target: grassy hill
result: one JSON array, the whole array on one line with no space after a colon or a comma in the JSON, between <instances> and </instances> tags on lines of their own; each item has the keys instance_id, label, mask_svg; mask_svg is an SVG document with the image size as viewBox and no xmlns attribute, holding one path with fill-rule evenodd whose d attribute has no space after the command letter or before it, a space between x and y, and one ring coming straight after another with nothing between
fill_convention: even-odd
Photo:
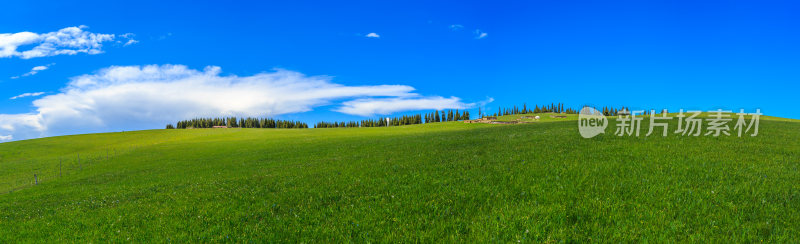
<instances>
[{"instance_id":1,"label":"grassy hill","mask_svg":"<svg viewBox=\"0 0 800 244\"><path fill-rule=\"evenodd\" d=\"M302 242L467 241L533 242L600 241L794 241L800 236L800 122L762 119L758 137L695 137L671 135L645 137L647 121L641 137L619 137L605 133L590 139L580 138L573 118L515 125L468 124L452 122L385 128L319 129L225 129L157 130L55 137L0 144L0 243L36 239L47 241L233 241L262 240ZM34 186L34 173L40 182Z\"/></svg>"}]
</instances>

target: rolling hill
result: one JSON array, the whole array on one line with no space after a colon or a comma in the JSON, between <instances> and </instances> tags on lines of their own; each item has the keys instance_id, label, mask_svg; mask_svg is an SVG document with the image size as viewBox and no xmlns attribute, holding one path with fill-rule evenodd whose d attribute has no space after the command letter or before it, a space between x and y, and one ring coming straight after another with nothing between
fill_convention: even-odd
<instances>
[{"instance_id":1,"label":"rolling hill","mask_svg":"<svg viewBox=\"0 0 800 244\"><path fill-rule=\"evenodd\" d=\"M637 137L603 134L587 140L579 136L574 117L516 125L496 125L449 122L382 128L293 129L216 129L154 130L53 137L0 144L0 242L14 242L27 240L84 242L89 241L230 241L269 240L277 242L384 242L388 241L433 242L476 241L480 242L661 241L723 242L792 241L800 238L800 121L764 117L758 136L689 137L680 135Z\"/></svg>"}]
</instances>

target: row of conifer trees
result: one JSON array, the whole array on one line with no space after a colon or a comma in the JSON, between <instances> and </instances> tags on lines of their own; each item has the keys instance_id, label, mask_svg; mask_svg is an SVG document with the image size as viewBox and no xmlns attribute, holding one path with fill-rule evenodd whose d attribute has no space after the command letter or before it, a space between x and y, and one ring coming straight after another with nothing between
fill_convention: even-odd
<instances>
[{"instance_id":1,"label":"row of conifer trees","mask_svg":"<svg viewBox=\"0 0 800 244\"><path fill-rule=\"evenodd\" d=\"M381 117L377 119L368 119L359 121L337 122L326 122L324 121L316 123L314 128L338 128L361 127L380 127L387 126L387 117ZM405 115L398 117L393 117L388 119L388 125L392 126L396 126L418 124L423 124L422 115L417 114L415 115Z\"/></svg>"},{"instance_id":2,"label":"row of conifer trees","mask_svg":"<svg viewBox=\"0 0 800 244\"><path fill-rule=\"evenodd\" d=\"M576 114L579 112L571 108L565 108L562 103L551 103L553 104L540 106L535 104L535 107L531 109L525 104L521 107L515 105L509 108L498 107L498 110L491 114L485 114L491 116L498 116L519 114L538 113L557 113ZM479 112L480 116L484 116L484 114L479 107Z\"/></svg>"},{"instance_id":3,"label":"row of conifer trees","mask_svg":"<svg viewBox=\"0 0 800 244\"><path fill-rule=\"evenodd\" d=\"M491 114L484 114L479 107L479 112L480 116L498 116L518 114L537 113L554 113L577 114L579 113L579 111L571 108L565 108L562 103L553 103L549 105L545 105L541 106L537 105L532 109L528 108L524 103L522 107L514 106L509 108L505 108L499 107L497 111ZM630 109L626 107L616 108L606 106L601 109L602 113L606 116L614 116L618 115L621 111L630 111ZM650 112L646 110L643 114L649 114Z\"/></svg>"},{"instance_id":4,"label":"row of conifer trees","mask_svg":"<svg viewBox=\"0 0 800 244\"><path fill-rule=\"evenodd\" d=\"M425 123L441 122L454 121L469 120L470 116L469 111L465 110L459 112L459 110L453 110L441 111L437 110L430 113L425 114Z\"/></svg>"},{"instance_id":5,"label":"row of conifer trees","mask_svg":"<svg viewBox=\"0 0 800 244\"><path fill-rule=\"evenodd\" d=\"M602 110L601 110L604 116L614 116L618 115L620 111L630 111L630 109L623 107L619 109L610 107L603 107Z\"/></svg>"},{"instance_id":6,"label":"row of conifer trees","mask_svg":"<svg viewBox=\"0 0 800 244\"><path fill-rule=\"evenodd\" d=\"M461 111L459 110L436 110L430 113L411 115L405 115L398 117L389 118L388 126L396 126L417 124L428 123L454 121L469 120L470 116L469 111L465 110ZM376 120L370 119L358 121L338 122L329 122L323 121L315 124L315 128L331 128L364 127L380 127L387 126L387 117L381 117Z\"/></svg>"},{"instance_id":7,"label":"row of conifer trees","mask_svg":"<svg viewBox=\"0 0 800 244\"><path fill-rule=\"evenodd\" d=\"M245 118L227 117L221 118L198 118L187 120L178 121L176 125L168 124L166 128L169 129L208 128L212 128L215 126L224 126L230 128L309 128L306 123L298 121L282 120L278 120L270 118L261 118L249 117Z\"/></svg>"},{"instance_id":8,"label":"row of conifer trees","mask_svg":"<svg viewBox=\"0 0 800 244\"><path fill-rule=\"evenodd\" d=\"M299 121L279 120L268 118L256 118L250 117L246 118L226 117L221 118L199 118L188 120L179 121L174 127L172 124L167 125L166 129L207 128L211 128L215 126L225 126L231 128L308 128L307 124ZM465 110L436 110L429 113L412 115L405 115L398 117L393 117L389 118L388 125L393 126L440 122L468 120L471 119L469 111ZM518 114L539 113L555 113L578 114L577 110L571 108L567 108L561 103L552 103L549 105L536 105L532 108L528 108L526 104L520 107L516 105L508 108L499 107L498 110L490 114L484 114L481 108L478 111L479 117L488 116L498 116ZM387 125L387 117L381 117L377 119L369 119L357 121L337 122L330 122L322 121L315 124L315 128L365 127L382 127ZM625 107L619 109L610 107L602 107L602 113L607 116L616 116L622 111L630 110Z\"/></svg>"}]
</instances>

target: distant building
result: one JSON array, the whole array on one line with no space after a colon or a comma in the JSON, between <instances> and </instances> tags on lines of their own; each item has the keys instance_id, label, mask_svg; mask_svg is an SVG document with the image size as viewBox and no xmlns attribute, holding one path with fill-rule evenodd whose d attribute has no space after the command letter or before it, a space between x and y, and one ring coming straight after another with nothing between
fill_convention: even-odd
<instances>
[{"instance_id":1,"label":"distant building","mask_svg":"<svg viewBox=\"0 0 800 244\"><path fill-rule=\"evenodd\" d=\"M229 128L226 126L214 126L211 128Z\"/></svg>"},{"instance_id":2,"label":"distant building","mask_svg":"<svg viewBox=\"0 0 800 244\"><path fill-rule=\"evenodd\" d=\"M482 118L474 120L465 120L464 123L490 123L496 120L498 118L494 116L487 116Z\"/></svg>"}]
</instances>

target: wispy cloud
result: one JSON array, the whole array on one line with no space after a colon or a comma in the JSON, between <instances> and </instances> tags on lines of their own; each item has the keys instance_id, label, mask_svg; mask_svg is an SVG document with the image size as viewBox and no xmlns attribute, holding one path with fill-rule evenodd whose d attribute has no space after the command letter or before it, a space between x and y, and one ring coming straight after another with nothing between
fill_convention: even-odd
<instances>
[{"instance_id":1,"label":"wispy cloud","mask_svg":"<svg viewBox=\"0 0 800 244\"><path fill-rule=\"evenodd\" d=\"M413 92L415 88L404 85L385 85L351 86L335 83L327 76L307 76L301 73L285 70L276 70L250 76L222 75L219 67L211 66L199 71L181 65L150 65L146 66L113 66L91 74L74 77L60 93L45 96L32 101L37 112L20 114L0 114L0 134L11 134L15 140L54 135L154 128L161 128L164 124L183 119L208 116L273 116L310 111L321 106L335 106L335 111L356 115L383 114L408 110L458 108L469 106L456 97L423 96Z\"/></svg>"},{"instance_id":2,"label":"wispy cloud","mask_svg":"<svg viewBox=\"0 0 800 244\"><path fill-rule=\"evenodd\" d=\"M46 92L36 92L32 93L25 93L9 98L12 100L19 99L17 98L30 97L34 97L43 95Z\"/></svg>"},{"instance_id":3,"label":"wispy cloud","mask_svg":"<svg viewBox=\"0 0 800 244\"><path fill-rule=\"evenodd\" d=\"M123 46L127 46L138 43L139 41L132 39L128 40L124 45L123 43Z\"/></svg>"},{"instance_id":4,"label":"wispy cloud","mask_svg":"<svg viewBox=\"0 0 800 244\"><path fill-rule=\"evenodd\" d=\"M358 99L344 102L342 106L336 109L335 111L347 114L363 116L382 115L386 115L402 111L426 110L431 109L462 109L473 106L475 104L466 104L461 102L460 98L454 97L446 98L438 96L431 96L427 97L419 96L411 97L379 98L372 98Z\"/></svg>"},{"instance_id":5,"label":"wispy cloud","mask_svg":"<svg viewBox=\"0 0 800 244\"><path fill-rule=\"evenodd\" d=\"M102 43L114 41L117 37L113 34L103 34L86 31L87 27L82 25L77 27L69 27L61 29L57 31L46 33L21 32L15 33L0 33L0 58L13 57L18 57L24 59L61 55L74 55L79 53L96 54L102 53ZM136 41L131 38L133 36L123 35L119 39L124 39L126 43L135 43ZM22 51L17 49L23 46L36 45L30 49Z\"/></svg>"},{"instance_id":6,"label":"wispy cloud","mask_svg":"<svg viewBox=\"0 0 800 244\"><path fill-rule=\"evenodd\" d=\"M365 37L372 38L381 38L379 37L381 36L376 33L372 32L373 33L370 33L366 35L365 36Z\"/></svg>"},{"instance_id":7,"label":"wispy cloud","mask_svg":"<svg viewBox=\"0 0 800 244\"><path fill-rule=\"evenodd\" d=\"M487 37L488 35L489 34L480 30L481 29L476 29L474 32L476 36L475 38L478 39L482 39Z\"/></svg>"},{"instance_id":8,"label":"wispy cloud","mask_svg":"<svg viewBox=\"0 0 800 244\"><path fill-rule=\"evenodd\" d=\"M170 32L159 36L158 36L157 40L164 40L172 36L174 34Z\"/></svg>"},{"instance_id":9,"label":"wispy cloud","mask_svg":"<svg viewBox=\"0 0 800 244\"><path fill-rule=\"evenodd\" d=\"M464 28L464 26L459 24L452 24L454 25L450 25L449 28L454 31L460 30Z\"/></svg>"},{"instance_id":10,"label":"wispy cloud","mask_svg":"<svg viewBox=\"0 0 800 244\"><path fill-rule=\"evenodd\" d=\"M12 135L8 135L2 136L4 135L0 135L0 141L9 141L13 139L13 136Z\"/></svg>"},{"instance_id":11,"label":"wispy cloud","mask_svg":"<svg viewBox=\"0 0 800 244\"><path fill-rule=\"evenodd\" d=\"M489 34L479 29L475 29L474 31L475 39L483 39L487 37L488 35ZM465 26L458 24L453 24L448 26L448 28L452 31L459 31L465 28Z\"/></svg>"},{"instance_id":12,"label":"wispy cloud","mask_svg":"<svg viewBox=\"0 0 800 244\"><path fill-rule=\"evenodd\" d=\"M18 76L9 77L12 79L17 79L21 77L31 76L36 74L41 71L47 70L50 66L54 65L56 63L53 63L49 64L41 66L36 66L31 69L32 70L26 73Z\"/></svg>"},{"instance_id":13,"label":"wispy cloud","mask_svg":"<svg viewBox=\"0 0 800 244\"><path fill-rule=\"evenodd\" d=\"M123 43L123 46L129 46L140 42L132 38L136 35L132 33L126 33L119 36L124 40L119 40L116 42L121 43L125 40L128 40Z\"/></svg>"},{"instance_id":14,"label":"wispy cloud","mask_svg":"<svg viewBox=\"0 0 800 244\"><path fill-rule=\"evenodd\" d=\"M479 106L484 106L488 104L493 102L495 99L492 97L487 97L485 100L475 103Z\"/></svg>"}]
</instances>

